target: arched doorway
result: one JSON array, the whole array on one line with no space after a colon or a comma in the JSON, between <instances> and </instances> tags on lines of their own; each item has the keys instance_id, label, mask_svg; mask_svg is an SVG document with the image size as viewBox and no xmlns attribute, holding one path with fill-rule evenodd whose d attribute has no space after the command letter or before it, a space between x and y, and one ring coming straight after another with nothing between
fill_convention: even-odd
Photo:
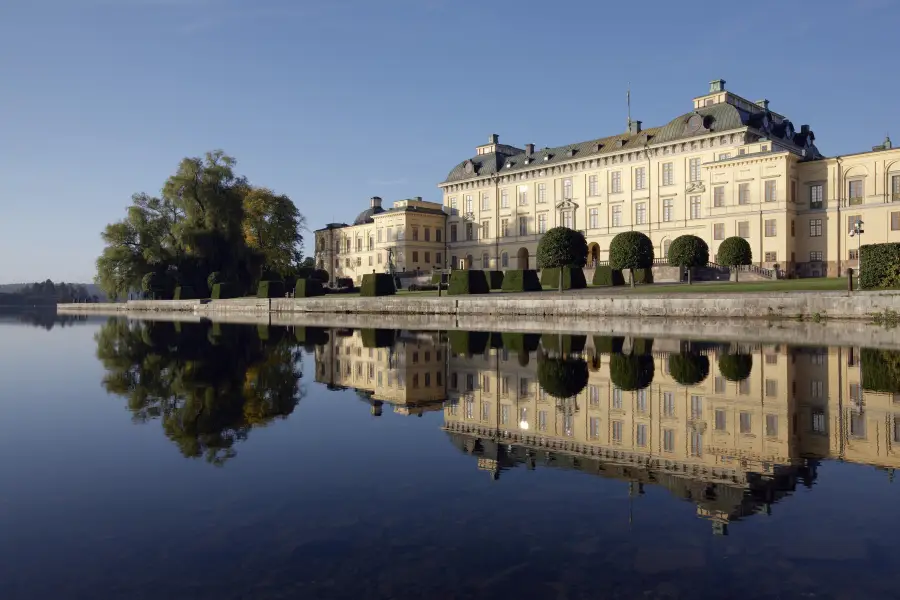
<instances>
[{"instance_id":1,"label":"arched doorway","mask_svg":"<svg viewBox=\"0 0 900 600\"><path fill-rule=\"evenodd\" d=\"M592 243L588 245L588 266L593 268L597 266L600 260L600 249L598 243Z\"/></svg>"},{"instance_id":2,"label":"arched doorway","mask_svg":"<svg viewBox=\"0 0 900 600\"><path fill-rule=\"evenodd\" d=\"M669 248L670 250L671 240L667 239L663 241L662 248L663 254L663 258L668 258Z\"/></svg>"},{"instance_id":3,"label":"arched doorway","mask_svg":"<svg viewBox=\"0 0 900 600\"><path fill-rule=\"evenodd\" d=\"M525 248L520 248L517 253L517 268L520 270L525 270L529 269L529 251Z\"/></svg>"}]
</instances>

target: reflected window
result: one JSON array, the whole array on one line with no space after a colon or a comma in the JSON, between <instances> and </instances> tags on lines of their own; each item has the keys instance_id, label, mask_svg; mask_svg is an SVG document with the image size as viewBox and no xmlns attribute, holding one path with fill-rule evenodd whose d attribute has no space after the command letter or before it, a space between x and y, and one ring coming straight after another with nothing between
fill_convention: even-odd
<instances>
[{"instance_id":1,"label":"reflected window","mask_svg":"<svg viewBox=\"0 0 900 600\"><path fill-rule=\"evenodd\" d=\"M699 432L692 432L690 438L690 450L691 456L696 457L702 457L703 453L703 434Z\"/></svg>"},{"instance_id":2,"label":"reflected window","mask_svg":"<svg viewBox=\"0 0 900 600\"><path fill-rule=\"evenodd\" d=\"M726 414L725 410L721 409L715 409L715 429L718 431L726 431Z\"/></svg>"},{"instance_id":3,"label":"reflected window","mask_svg":"<svg viewBox=\"0 0 900 600\"><path fill-rule=\"evenodd\" d=\"M636 396L636 409L638 412L645 413L647 409L647 393L646 389L642 389L637 391Z\"/></svg>"},{"instance_id":4,"label":"reflected window","mask_svg":"<svg viewBox=\"0 0 900 600\"><path fill-rule=\"evenodd\" d=\"M437 386L441 386L442 384L442 374L441 372L437 372L436 375L436 382Z\"/></svg>"},{"instance_id":5,"label":"reflected window","mask_svg":"<svg viewBox=\"0 0 900 600\"><path fill-rule=\"evenodd\" d=\"M814 380L810 382L810 396L813 398L822 398L824 395L824 382L820 380Z\"/></svg>"},{"instance_id":6,"label":"reflected window","mask_svg":"<svg viewBox=\"0 0 900 600\"><path fill-rule=\"evenodd\" d=\"M458 374L454 372L450 374L450 388L453 390L458 390Z\"/></svg>"},{"instance_id":7,"label":"reflected window","mask_svg":"<svg viewBox=\"0 0 900 600\"><path fill-rule=\"evenodd\" d=\"M474 399L465 399L465 419L474 419Z\"/></svg>"},{"instance_id":8,"label":"reflected window","mask_svg":"<svg viewBox=\"0 0 900 600\"><path fill-rule=\"evenodd\" d=\"M599 403L600 393L599 386L595 385L589 385L589 403L591 407L598 407Z\"/></svg>"},{"instance_id":9,"label":"reflected window","mask_svg":"<svg viewBox=\"0 0 900 600\"><path fill-rule=\"evenodd\" d=\"M716 394L724 394L726 390L726 382L724 378L720 376L716 376L714 380L714 390Z\"/></svg>"},{"instance_id":10,"label":"reflected window","mask_svg":"<svg viewBox=\"0 0 900 600\"><path fill-rule=\"evenodd\" d=\"M894 443L900 443L900 417L894 416L892 426L893 435L893 439L892 437Z\"/></svg>"},{"instance_id":11,"label":"reflected window","mask_svg":"<svg viewBox=\"0 0 900 600\"><path fill-rule=\"evenodd\" d=\"M501 406L501 410L500 421L503 426L509 424L510 414L510 406L505 404Z\"/></svg>"},{"instance_id":12,"label":"reflected window","mask_svg":"<svg viewBox=\"0 0 900 600\"><path fill-rule=\"evenodd\" d=\"M519 397L526 397L529 395L528 378L521 378L519 382Z\"/></svg>"},{"instance_id":13,"label":"reflected window","mask_svg":"<svg viewBox=\"0 0 900 600\"><path fill-rule=\"evenodd\" d=\"M600 432L600 417L593 417L589 419L589 438L592 440L598 440ZM895 431L897 428L895 426Z\"/></svg>"},{"instance_id":14,"label":"reflected window","mask_svg":"<svg viewBox=\"0 0 900 600\"><path fill-rule=\"evenodd\" d=\"M611 425L612 425L612 442L615 444L621 444L622 440L622 433L623 425L621 421L613 421Z\"/></svg>"},{"instance_id":15,"label":"reflected window","mask_svg":"<svg viewBox=\"0 0 900 600\"><path fill-rule=\"evenodd\" d=\"M482 402L482 409L481 420L484 422L488 422L490 419L490 409L491 407L490 402Z\"/></svg>"},{"instance_id":16,"label":"reflected window","mask_svg":"<svg viewBox=\"0 0 900 600\"><path fill-rule=\"evenodd\" d=\"M416 390L419 386L419 378L418 374L413 374L412 383L412 388Z\"/></svg>"},{"instance_id":17,"label":"reflected window","mask_svg":"<svg viewBox=\"0 0 900 600\"><path fill-rule=\"evenodd\" d=\"M777 380L766 379L765 384L765 395L768 397L777 397Z\"/></svg>"},{"instance_id":18,"label":"reflected window","mask_svg":"<svg viewBox=\"0 0 900 600\"><path fill-rule=\"evenodd\" d=\"M671 392L663 392L663 409L665 417L675 417L675 411L674 394Z\"/></svg>"},{"instance_id":19,"label":"reflected window","mask_svg":"<svg viewBox=\"0 0 900 600\"><path fill-rule=\"evenodd\" d=\"M674 452L675 444L675 431L672 429L664 429L663 432L663 448L664 452Z\"/></svg>"},{"instance_id":20,"label":"reflected window","mask_svg":"<svg viewBox=\"0 0 900 600\"><path fill-rule=\"evenodd\" d=\"M745 379L738 383L738 391L740 395L750 395L750 383L749 379Z\"/></svg>"},{"instance_id":21,"label":"reflected window","mask_svg":"<svg viewBox=\"0 0 900 600\"><path fill-rule=\"evenodd\" d=\"M469 392L474 390L475 386L475 381L474 374L466 374L466 386L465 391Z\"/></svg>"},{"instance_id":22,"label":"reflected window","mask_svg":"<svg viewBox=\"0 0 900 600\"><path fill-rule=\"evenodd\" d=\"M647 426L644 424L639 424L636 428L636 442L637 446L641 447L645 447L647 444Z\"/></svg>"},{"instance_id":23,"label":"reflected window","mask_svg":"<svg viewBox=\"0 0 900 600\"><path fill-rule=\"evenodd\" d=\"M751 420L751 414L748 412L742 411L739 416L740 422L740 434L748 434L752 433Z\"/></svg>"},{"instance_id":24,"label":"reflected window","mask_svg":"<svg viewBox=\"0 0 900 600\"><path fill-rule=\"evenodd\" d=\"M866 424L865 413L862 411L851 410L849 419L850 427L850 435L855 438L864 439L866 438Z\"/></svg>"},{"instance_id":25,"label":"reflected window","mask_svg":"<svg viewBox=\"0 0 900 600\"><path fill-rule=\"evenodd\" d=\"M574 415L568 414L563 415L563 433L565 437L573 437Z\"/></svg>"},{"instance_id":26,"label":"reflected window","mask_svg":"<svg viewBox=\"0 0 900 600\"><path fill-rule=\"evenodd\" d=\"M538 429L541 431L547 431L547 411L538 411Z\"/></svg>"},{"instance_id":27,"label":"reflected window","mask_svg":"<svg viewBox=\"0 0 900 600\"><path fill-rule=\"evenodd\" d=\"M431 374L429 373L425 373L424 376L424 383L425 387L430 387L431 383Z\"/></svg>"},{"instance_id":28,"label":"reflected window","mask_svg":"<svg viewBox=\"0 0 900 600\"><path fill-rule=\"evenodd\" d=\"M820 434L826 434L826 419L824 411L820 410L816 410L812 412L812 432Z\"/></svg>"},{"instance_id":29,"label":"reflected window","mask_svg":"<svg viewBox=\"0 0 900 600\"><path fill-rule=\"evenodd\" d=\"M524 429L528 429L528 407L521 407L519 411L519 423L520 427Z\"/></svg>"},{"instance_id":30,"label":"reflected window","mask_svg":"<svg viewBox=\"0 0 900 600\"><path fill-rule=\"evenodd\" d=\"M691 419L698 419L702 418L702 396L691 395Z\"/></svg>"},{"instance_id":31,"label":"reflected window","mask_svg":"<svg viewBox=\"0 0 900 600\"><path fill-rule=\"evenodd\" d=\"M766 437L778 437L778 419L777 415L766 415Z\"/></svg>"},{"instance_id":32,"label":"reflected window","mask_svg":"<svg viewBox=\"0 0 900 600\"><path fill-rule=\"evenodd\" d=\"M612 408L620 410L622 409L622 390L614 387L612 391Z\"/></svg>"}]
</instances>

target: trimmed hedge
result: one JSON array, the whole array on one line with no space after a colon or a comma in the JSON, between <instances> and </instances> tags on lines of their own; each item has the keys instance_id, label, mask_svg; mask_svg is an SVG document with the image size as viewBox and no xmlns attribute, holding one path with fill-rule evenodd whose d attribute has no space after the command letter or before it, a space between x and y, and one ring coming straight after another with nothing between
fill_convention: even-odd
<instances>
[{"instance_id":1,"label":"trimmed hedge","mask_svg":"<svg viewBox=\"0 0 900 600\"><path fill-rule=\"evenodd\" d=\"M541 342L543 347L546 351L565 355L583 352L587 339L585 335L575 335L546 333L541 336Z\"/></svg>"},{"instance_id":2,"label":"trimmed hedge","mask_svg":"<svg viewBox=\"0 0 900 600\"><path fill-rule=\"evenodd\" d=\"M739 382L748 378L752 371L753 359L751 355L747 354L724 354L718 359L718 364L721 375L730 381Z\"/></svg>"},{"instance_id":3,"label":"trimmed hedge","mask_svg":"<svg viewBox=\"0 0 900 600\"><path fill-rule=\"evenodd\" d=\"M635 355L613 354L610 360L610 379L616 387L625 391L634 391L644 389L652 383L655 372L655 365L652 357L648 355Z\"/></svg>"},{"instance_id":4,"label":"trimmed hedge","mask_svg":"<svg viewBox=\"0 0 900 600\"><path fill-rule=\"evenodd\" d=\"M586 361L582 359L568 358L564 359L558 358L551 358L541 355L537 367L537 376L539 384L546 393L555 398L565 399L577 396L588 385L588 370Z\"/></svg>"},{"instance_id":5,"label":"trimmed hedge","mask_svg":"<svg viewBox=\"0 0 900 600\"><path fill-rule=\"evenodd\" d=\"M645 268L643 269L634 269L631 271L632 275L635 284L650 284L654 283L652 271L652 268Z\"/></svg>"},{"instance_id":6,"label":"trimmed hedge","mask_svg":"<svg viewBox=\"0 0 900 600\"><path fill-rule=\"evenodd\" d=\"M395 342L395 331L390 329L361 329L360 332L363 347L368 348L385 348L392 347Z\"/></svg>"},{"instance_id":7,"label":"trimmed hedge","mask_svg":"<svg viewBox=\"0 0 900 600\"><path fill-rule=\"evenodd\" d=\"M337 288L343 288L354 287L354 283L352 278L341 277L336 279L335 283Z\"/></svg>"},{"instance_id":8,"label":"trimmed hedge","mask_svg":"<svg viewBox=\"0 0 900 600\"><path fill-rule=\"evenodd\" d=\"M621 286L625 285L625 279L622 271L606 265L607 266L599 266L595 268L592 284L596 286Z\"/></svg>"},{"instance_id":9,"label":"trimmed hedge","mask_svg":"<svg viewBox=\"0 0 900 600\"><path fill-rule=\"evenodd\" d=\"M447 333L451 351L459 355L469 356L483 354L487 347L490 336L489 332L464 331L454 330Z\"/></svg>"},{"instance_id":10,"label":"trimmed hedge","mask_svg":"<svg viewBox=\"0 0 900 600\"><path fill-rule=\"evenodd\" d=\"M236 298L241 297L242 294L238 285L234 283L224 282L226 283L218 283L213 286L211 297L214 300Z\"/></svg>"},{"instance_id":11,"label":"trimmed hedge","mask_svg":"<svg viewBox=\"0 0 900 600\"><path fill-rule=\"evenodd\" d=\"M584 289L587 285L583 270L577 267L562 267L563 275L563 290L574 289ZM541 270L541 282L542 286L557 289L559 288L559 280L560 268L546 268Z\"/></svg>"},{"instance_id":12,"label":"trimmed hedge","mask_svg":"<svg viewBox=\"0 0 900 600\"><path fill-rule=\"evenodd\" d=\"M542 337L540 334L531 334L504 332L502 334L503 346L506 350L518 353L523 353L528 354L537 350Z\"/></svg>"},{"instance_id":13,"label":"trimmed hedge","mask_svg":"<svg viewBox=\"0 0 900 600\"><path fill-rule=\"evenodd\" d=\"M483 270L457 270L452 272L448 288L448 295L486 294L490 292L487 279Z\"/></svg>"},{"instance_id":14,"label":"trimmed hedge","mask_svg":"<svg viewBox=\"0 0 900 600\"><path fill-rule=\"evenodd\" d=\"M431 283L435 285L436 285L442 282L442 272L433 272L432 274Z\"/></svg>"},{"instance_id":15,"label":"trimmed hedge","mask_svg":"<svg viewBox=\"0 0 900 600\"><path fill-rule=\"evenodd\" d=\"M523 292L542 291L542 287L537 274L536 270L510 270L505 273L502 283L501 290L508 292Z\"/></svg>"},{"instance_id":16,"label":"trimmed hedge","mask_svg":"<svg viewBox=\"0 0 900 600\"><path fill-rule=\"evenodd\" d=\"M320 296L324 295L324 289L321 281L314 279L299 279L296 283L294 294L295 298L306 298Z\"/></svg>"},{"instance_id":17,"label":"trimmed hedge","mask_svg":"<svg viewBox=\"0 0 900 600\"><path fill-rule=\"evenodd\" d=\"M224 277L222 273L218 271L214 271L208 274L207 281L207 285L209 290L211 291L215 284L225 282Z\"/></svg>"},{"instance_id":18,"label":"trimmed hedge","mask_svg":"<svg viewBox=\"0 0 900 600\"><path fill-rule=\"evenodd\" d=\"M691 353L681 353L679 354L670 354L668 360L668 369L670 374L675 381L681 385L686 386L692 386L703 382L708 377L710 366L708 357L704 355Z\"/></svg>"},{"instance_id":19,"label":"trimmed hedge","mask_svg":"<svg viewBox=\"0 0 900 600\"><path fill-rule=\"evenodd\" d=\"M488 271L487 274L488 283L491 290L498 290L502 289L503 282L504 278L504 271Z\"/></svg>"},{"instance_id":20,"label":"trimmed hedge","mask_svg":"<svg viewBox=\"0 0 900 600\"><path fill-rule=\"evenodd\" d=\"M653 338L632 338L632 346L631 355L648 355L652 354L653 342Z\"/></svg>"},{"instance_id":21,"label":"trimmed hedge","mask_svg":"<svg viewBox=\"0 0 900 600\"><path fill-rule=\"evenodd\" d=\"M274 280L264 280L259 282L256 297L259 298L277 298L284 297L285 293L284 288L284 284L282 281Z\"/></svg>"},{"instance_id":22,"label":"trimmed hedge","mask_svg":"<svg viewBox=\"0 0 900 600\"><path fill-rule=\"evenodd\" d=\"M900 351L868 349L863 348L861 352L861 365L862 387L867 390L890 393L900 393Z\"/></svg>"},{"instance_id":23,"label":"trimmed hedge","mask_svg":"<svg viewBox=\"0 0 900 600\"><path fill-rule=\"evenodd\" d=\"M617 354L621 353L624 345L624 337L598 336L594 336L593 339L595 351L600 354Z\"/></svg>"},{"instance_id":24,"label":"trimmed hedge","mask_svg":"<svg viewBox=\"0 0 900 600\"><path fill-rule=\"evenodd\" d=\"M324 283L329 283L330 277L327 271L323 269L315 269L309 276L310 279L316 279ZM351 284L352 286L352 279Z\"/></svg>"},{"instance_id":25,"label":"trimmed hedge","mask_svg":"<svg viewBox=\"0 0 900 600\"><path fill-rule=\"evenodd\" d=\"M860 262L863 266L860 272L860 286L865 289L884 289L900 287L900 243L864 244L860 249Z\"/></svg>"},{"instance_id":26,"label":"trimmed hedge","mask_svg":"<svg viewBox=\"0 0 900 600\"><path fill-rule=\"evenodd\" d=\"M175 288L173 299L176 300L181 300L198 299L201 297L192 286L179 286Z\"/></svg>"},{"instance_id":27,"label":"trimmed hedge","mask_svg":"<svg viewBox=\"0 0 900 600\"><path fill-rule=\"evenodd\" d=\"M309 350L315 346L322 346L328 343L329 337L328 333L324 328L316 327L303 327L299 326L294 328L295 340Z\"/></svg>"},{"instance_id":28,"label":"trimmed hedge","mask_svg":"<svg viewBox=\"0 0 900 600\"><path fill-rule=\"evenodd\" d=\"M396 292L395 284L390 274L382 273L364 274L359 296L366 297L372 297L394 295Z\"/></svg>"}]
</instances>

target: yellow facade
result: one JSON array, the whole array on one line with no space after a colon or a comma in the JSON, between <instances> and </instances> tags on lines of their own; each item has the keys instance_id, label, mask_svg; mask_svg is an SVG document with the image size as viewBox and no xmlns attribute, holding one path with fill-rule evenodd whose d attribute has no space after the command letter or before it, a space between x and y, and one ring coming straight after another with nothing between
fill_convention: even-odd
<instances>
[{"instance_id":1,"label":"yellow facade","mask_svg":"<svg viewBox=\"0 0 900 600\"><path fill-rule=\"evenodd\" d=\"M515 147L501 144L496 134L476 150L475 156L457 165L440 185L448 218L449 255L454 268L536 268L534 257L541 233L560 224L584 232L590 248L589 264L608 259L609 242L621 231L644 231L653 241L658 259L665 256L670 242L682 234L698 235L708 242L713 261L721 240L734 235L749 240L756 265L786 275L809 276L837 275L857 265L857 240L849 236L848 219L865 221L862 243L900 242L900 149L892 149L889 141L870 152L830 158L820 155L810 126L795 127L789 119L770 110L768 101L751 102L726 90L724 80L712 81L709 93L693 99L693 109L661 127L644 129L638 121L629 122L626 133L556 148Z\"/></svg>"},{"instance_id":2,"label":"yellow facade","mask_svg":"<svg viewBox=\"0 0 900 600\"><path fill-rule=\"evenodd\" d=\"M317 267L328 271L332 282L337 278L351 278L357 286L365 273L381 273L390 272L389 265L392 261L394 272L431 272L433 268L443 265L445 258L445 239L444 228L446 216L440 204L424 201L420 198L396 201L390 209L382 210L380 197L372 197L369 209L360 214L352 225L340 223L332 224L315 232L315 258Z\"/></svg>"}]
</instances>

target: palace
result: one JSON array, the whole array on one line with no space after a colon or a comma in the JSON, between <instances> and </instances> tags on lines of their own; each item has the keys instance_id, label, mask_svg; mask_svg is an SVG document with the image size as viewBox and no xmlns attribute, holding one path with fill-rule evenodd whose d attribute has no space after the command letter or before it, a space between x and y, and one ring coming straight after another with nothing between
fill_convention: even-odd
<instances>
[{"instance_id":1,"label":"palace","mask_svg":"<svg viewBox=\"0 0 900 600\"><path fill-rule=\"evenodd\" d=\"M639 229L653 240L657 258L665 257L670 242L682 234L694 234L706 240L713 258L722 239L741 235L751 243L755 265L796 276L837 276L858 264L859 238L852 239L857 221L864 221L862 243L900 242L900 149L893 149L889 139L867 152L825 159L816 147L814 130L808 125L795 126L790 119L770 109L769 100L750 101L726 90L724 79L711 82L708 93L694 98L692 109L659 127L643 128L641 121L629 121L625 133L559 147L538 149L531 143L522 148L501 144L496 134L452 170L440 185L448 218L450 264L454 267L486 269L536 268L534 257L540 236L548 229L560 225L583 231L589 244L589 266L608 259L609 242L620 232Z\"/></svg>"}]
</instances>

